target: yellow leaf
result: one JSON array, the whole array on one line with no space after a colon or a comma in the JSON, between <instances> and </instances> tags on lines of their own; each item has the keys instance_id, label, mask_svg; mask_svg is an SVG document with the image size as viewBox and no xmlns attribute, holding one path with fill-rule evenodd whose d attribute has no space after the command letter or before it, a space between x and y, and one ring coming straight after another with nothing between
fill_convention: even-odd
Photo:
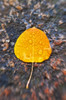
<instances>
[{"instance_id":1,"label":"yellow leaf","mask_svg":"<svg viewBox=\"0 0 66 100\"><path fill-rule=\"evenodd\" d=\"M50 45L49 40L46 35L45 32L41 31L41 30L34 27L32 28L30 28L23 32L18 38L15 44L14 48L14 52L16 56L16 57L25 62L41 62L48 59L50 57L52 50Z\"/></svg>"}]
</instances>

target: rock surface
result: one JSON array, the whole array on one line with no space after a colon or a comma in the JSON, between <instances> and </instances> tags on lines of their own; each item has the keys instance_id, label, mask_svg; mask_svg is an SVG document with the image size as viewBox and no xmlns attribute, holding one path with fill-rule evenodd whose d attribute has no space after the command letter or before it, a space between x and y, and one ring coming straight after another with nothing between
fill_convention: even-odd
<instances>
[{"instance_id":1,"label":"rock surface","mask_svg":"<svg viewBox=\"0 0 66 100\"><path fill-rule=\"evenodd\" d=\"M66 23L65 25L66 19L65 21L66 15L65 16L66 12L65 6L66 4L65 0L0 0L0 100L66 100L66 86L65 81L66 83L66 76L65 78L66 72L66 46ZM32 27L34 26L46 32L46 34L49 39L51 44L52 50L53 51L51 56L50 59L39 64L36 63L31 81L30 86L28 90L25 89L25 86L27 82L28 78L30 74L31 64L27 63L24 63L15 57L14 52L14 45L16 41L16 40L22 32L31 27Z\"/></svg>"}]
</instances>

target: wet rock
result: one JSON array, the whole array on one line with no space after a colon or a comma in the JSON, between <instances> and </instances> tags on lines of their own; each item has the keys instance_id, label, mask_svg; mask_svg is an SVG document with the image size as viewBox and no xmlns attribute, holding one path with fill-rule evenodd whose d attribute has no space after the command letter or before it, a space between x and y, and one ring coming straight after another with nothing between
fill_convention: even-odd
<instances>
[{"instance_id":1,"label":"wet rock","mask_svg":"<svg viewBox=\"0 0 66 100\"><path fill-rule=\"evenodd\" d=\"M31 27L31 24L27 24L26 26L26 30L27 29Z\"/></svg>"},{"instance_id":2,"label":"wet rock","mask_svg":"<svg viewBox=\"0 0 66 100\"><path fill-rule=\"evenodd\" d=\"M64 35L63 34L59 34L59 39L62 39L60 40L64 39Z\"/></svg>"},{"instance_id":3,"label":"wet rock","mask_svg":"<svg viewBox=\"0 0 66 100\"><path fill-rule=\"evenodd\" d=\"M18 0L9 0L9 4L12 6L14 6L18 4L19 4Z\"/></svg>"},{"instance_id":4,"label":"wet rock","mask_svg":"<svg viewBox=\"0 0 66 100\"><path fill-rule=\"evenodd\" d=\"M15 81L19 79L19 76L17 74L14 78Z\"/></svg>"},{"instance_id":5,"label":"wet rock","mask_svg":"<svg viewBox=\"0 0 66 100\"><path fill-rule=\"evenodd\" d=\"M65 92L62 96L62 100L66 100L66 94Z\"/></svg>"},{"instance_id":6,"label":"wet rock","mask_svg":"<svg viewBox=\"0 0 66 100\"><path fill-rule=\"evenodd\" d=\"M6 51L8 49L9 45L8 43L4 43L2 46L3 46L3 51Z\"/></svg>"},{"instance_id":7,"label":"wet rock","mask_svg":"<svg viewBox=\"0 0 66 100\"><path fill-rule=\"evenodd\" d=\"M36 94L37 93L33 90L30 91L32 92L31 99L36 100L38 100Z\"/></svg>"},{"instance_id":8,"label":"wet rock","mask_svg":"<svg viewBox=\"0 0 66 100\"><path fill-rule=\"evenodd\" d=\"M63 69L62 71L65 76L66 74L66 69Z\"/></svg>"},{"instance_id":9,"label":"wet rock","mask_svg":"<svg viewBox=\"0 0 66 100\"><path fill-rule=\"evenodd\" d=\"M57 74L56 77L59 78L62 76L62 72L61 72Z\"/></svg>"},{"instance_id":10,"label":"wet rock","mask_svg":"<svg viewBox=\"0 0 66 100\"><path fill-rule=\"evenodd\" d=\"M50 80L51 79L51 75L46 72L48 71L45 71L45 77Z\"/></svg>"},{"instance_id":11,"label":"wet rock","mask_svg":"<svg viewBox=\"0 0 66 100\"><path fill-rule=\"evenodd\" d=\"M49 94L50 92L49 93L49 88L47 87L44 91L45 94Z\"/></svg>"},{"instance_id":12,"label":"wet rock","mask_svg":"<svg viewBox=\"0 0 66 100\"><path fill-rule=\"evenodd\" d=\"M43 1L39 0L0 0L0 41L0 95L3 91L4 92L2 96L0 96L0 99L3 100L18 100L25 99L29 100L34 99L41 100L39 99L46 100L60 100L65 99L65 91L64 92L65 87L64 85L64 89L63 88L63 84L65 84L66 80L65 75L66 75L65 64L65 54L66 56L65 49L65 42L66 44L65 36L66 30L65 22L66 12L65 5L66 7L64 0L42 0ZM47 60L41 63L41 64L39 63L35 65L33 74L30 85L29 89L27 91L25 88L26 83L28 79L31 67L31 64L26 64L26 68L24 63L15 57L14 52L14 44L17 39L21 33L32 26L37 26L35 27L39 28L45 32L48 37L51 44L52 49L52 53L50 58ZM12 90L12 92L11 93L8 91ZM8 46L4 44L7 43L8 45ZM8 89L4 91L4 89ZM62 88L64 90L62 91ZM59 88L60 86L61 88Z\"/></svg>"},{"instance_id":13,"label":"wet rock","mask_svg":"<svg viewBox=\"0 0 66 100\"><path fill-rule=\"evenodd\" d=\"M54 40L54 45L61 45L63 41L61 40Z\"/></svg>"},{"instance_id":14,"label":"wet rock","mask_svg":"<svg viewBox=\"0 0 66 100\"><path fill-rule=\"evenodd\" d=\"M10 67L14 67L15 65L13 61L8 61L8 64Z\"/></svg>"},{"instance_id":15,"label":"wet rock","mask_svg":"<svg viewBox=\"0 0 66 100\"><path fill-rule=\"evenodd\" d=\"M6 40L3 38L1 41L4 43Z\"/></svg>"},{"instance_id":16,"label":"wet rock","mask_svg":"<svg viewBox=\"0 0 66 100\"><path fill-rule=\"evenodd\" d=\"M9 43L11 41L8 39L6 39L6 42Z\"/></svg>"},{"instance_id":17,"label":"wet rock","mask_svg":"<svg viewBox=\"0 0 66 100\"><path fill-rule=\"evenodd\" d=\"M44 93L43 95L40 91L39 93L39 97L42 99L45 99Z\"/></svg>"},{"instance_id":18,"label":"wet rock","mask_svg":"<svg viewBox=\"0 0 66 100\"><path fill-rule=\"evenodd\" d=\"M63 21L61 20L59 20L59 25L63 24Z\"/></svg>"},{"instance_id":19,"label":"wet rock","mask_svg":"<svg viewBox=\"0 0 66 100\"><path fill-rule=\"evenodd\" d=\"M53 58L49 61L51 61L50 64L51 65L53 69L58 70L59 70L58 65L62 64L61 63L61 59L60 58L54 59L56 58Z\"/></svg>"},{"instance_id":20,"label":"wet rock","mask_svg":"<svg viewBox=\"0 0 66 100\"><path fill-rule=\"evenodd\" d=\"M18 6L15 7L19 10L22 10L22 7L18 5Z\"/></svg>"},{"instance_id":21,"label":"wet rock","mask_svg":"<svg viewBox=\"0 0 66 100\"><path fill-rule=\"evenodd\" d=\"M35 6L34 4L34 9L36 9L40 8L40 3L38 2Z\"/></svg>"},{"instance_id":22,"label":"wet rock","mask_svg":"<svg viewBox=\"0 0 66 100\"><path fill-rule=\"evenodd\" d=\"M11 92L11 90L7 88L6 88L2 94L1 95L9 96L9 95Z\"/></svg>"},{"instance_id":23,"label":"wet rock","mask_svg":"<svg viewBox=\"0 0 66 100\"><path fill-rule=\"evenodd\" d=\"M0 70L4 71L5 70L7 69L5 67L1 67Z\"/></svg>"},{"instance_id":24,"label":"wet rock","mask_svg":"<svg viewBox=\"0 0 66 100\"><path fill-rule=\"evenodd\" d=\"M14 46L15 43L13 42L11 42L11 46Z\"/></svg>"},{"instance_id":25,"label":"wet rock","mask_svg":"<svg viewBox=\"0 0 66 100\"><path fill-rule=\"evenodd\" d=\"M5 6L9 6L8 0L4 0L4 4Z\"/></svg>"},{"instance_id":26,"label":"wet rock","mask_svg":"<svg viewBox=\"0 0 66 100\"><path fill-rule=\"evenodd\" d=\"M24 99L26 99L27 95L28 94L23 94L22 97Z\"/></svg>"}]
</instances>

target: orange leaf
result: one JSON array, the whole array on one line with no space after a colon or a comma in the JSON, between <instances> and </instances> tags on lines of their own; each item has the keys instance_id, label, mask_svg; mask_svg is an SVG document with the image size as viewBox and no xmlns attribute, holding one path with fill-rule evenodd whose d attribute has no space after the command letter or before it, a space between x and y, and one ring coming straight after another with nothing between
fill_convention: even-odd
<instances>
[{"instance_id":1,"label":"orange leaf","mask_svg":"<svg viewBox=\"0 0 66 100\"><path fill-rule=\"evenodd\" d=\"M45 33L39 29L38 29L34 27L29 29L28 29L21 34L17 40L14 47L14 52L16 56L16 57L25 62L41 62L48 59L49 58L52 51L49 41Z\"/></svg>"}]
</instances>

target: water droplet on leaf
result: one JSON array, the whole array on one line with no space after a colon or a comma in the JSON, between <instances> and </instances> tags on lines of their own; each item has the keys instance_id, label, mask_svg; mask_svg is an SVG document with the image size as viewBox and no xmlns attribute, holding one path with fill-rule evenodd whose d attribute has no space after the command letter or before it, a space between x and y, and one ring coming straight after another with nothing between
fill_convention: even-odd
<instances>
[{"instance_id":1,"label":"water droplet on leaf","mask_svg":"<svg viewBox=\"0 0 66 100\"><path fill-rule=\"evenodd\" d=\"M42 50L40 49L38 53L41 54L42 54Z\"/></svg>"},{"instance_id":2,"label":"water droplet on leaf","mask_svg":"<svg viewBox=\"0 0 66 100\"><path fill-rule=\"evenodd\" d=\"M32 42L32 40L29 40L30 45Z\"/></svg>"}]
</instances>

